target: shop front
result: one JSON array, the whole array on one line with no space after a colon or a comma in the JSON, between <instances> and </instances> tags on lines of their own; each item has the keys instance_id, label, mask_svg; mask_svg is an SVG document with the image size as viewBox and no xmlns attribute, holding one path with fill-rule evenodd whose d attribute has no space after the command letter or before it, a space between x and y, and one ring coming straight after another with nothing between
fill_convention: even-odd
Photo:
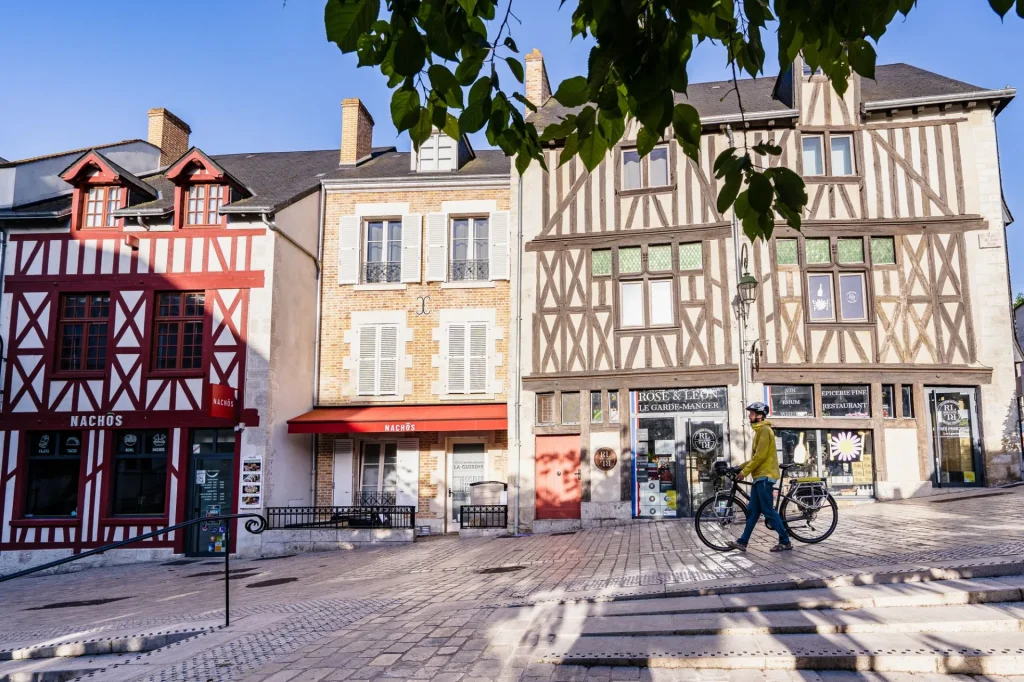
<instances>
[{"instance_id":1,"label":"shop front","mask_svg":"<svg viewBox=\"0 0 1024 682\"><path fill-rule=\"evenodd\" d=\"M631 437L633 456L632 484L634 517L651 518L672 518L692 515L700 504L713 492L711 469L717 459L729 460L728 393L726 386L705 388L638 390L631 392Z\"/></svg>"},{"instance_id":2,"label":"shop front","mask_svg":"<svg viewBox=\"0 0 1024 682\"><path fill-rule=\"evenodd\" d=\"M964 487L984 485L983 476L981 434L979 426L976 389L959 387L926 387L930 452L934 474L933 483L938 487Z\"/></svg>"}]
</instances>

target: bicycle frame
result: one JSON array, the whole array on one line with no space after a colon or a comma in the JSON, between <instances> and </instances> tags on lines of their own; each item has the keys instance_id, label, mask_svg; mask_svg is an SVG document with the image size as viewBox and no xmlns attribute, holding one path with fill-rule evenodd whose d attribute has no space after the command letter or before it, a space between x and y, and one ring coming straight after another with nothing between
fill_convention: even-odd
<instances>
[{"instance_id":1,"label":"bicycle frame","mask_svg":"<svg viewBox=\"0 0 1024 682\"><path fill-rule=\"evenodd\" d=\"M773 488L773 493L775 511L780 512L783 500L789 500L795 504L803 510L817 510L821 505L810 505L793 495L800 488L799 484L790 485L789 491L783 492L783 480L781 477ZM739 486L746 486L752 488L753 482L739 480L736 476L728 476L733 481L729 493L728 503L730 507L737 496L748 506L750 502L750 496ZM828 495L828 490L826 486L825 494L820 497L824 500Z\"/></svg>"}]
</instances>

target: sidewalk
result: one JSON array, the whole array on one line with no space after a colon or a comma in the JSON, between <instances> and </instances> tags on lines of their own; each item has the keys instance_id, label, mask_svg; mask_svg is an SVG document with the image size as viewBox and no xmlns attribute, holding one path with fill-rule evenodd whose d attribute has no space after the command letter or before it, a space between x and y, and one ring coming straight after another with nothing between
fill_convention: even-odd
<instances>
[{"instance_id":1,"label":"sidewalk","mask_svg":"<svg viewBox=\"0 0 1024 682\"><path fill-rule=\"evenodd\" d=\"M612 674L640 677L640 669L557 668L514 659L512 646L498 641L489 623L500 616L499 607L526 601L599 598L617 594L674 592L699 585L733 585L788 576L839 576L894 566L955 565L999 558L1024 558L1024 524L1019 523L1024 488L968 492L952 503L931 500L843 507L835 536L820 545L803 545L785 556L768 553L772 538L760 527L747 554L719 554L701 545L688 521L652 522L559 535L467 540L452 537L430 538L406 547L304 555L284 558L232 561L232 628L202 635L96 675L93 679L237 680L500 679L550 678L609 679ZM0 610L0 649L67 636L94 638L110 632L212 622L224 616L221 561L175 562L91 569L77 573L21 579L5 585ZM649 679L698 679L696 671L644 671ZM110 599L104 604L54 607L54 603ZM699 679L716 679L714 671L702 671Z\"/></svg>"}]
</instances>

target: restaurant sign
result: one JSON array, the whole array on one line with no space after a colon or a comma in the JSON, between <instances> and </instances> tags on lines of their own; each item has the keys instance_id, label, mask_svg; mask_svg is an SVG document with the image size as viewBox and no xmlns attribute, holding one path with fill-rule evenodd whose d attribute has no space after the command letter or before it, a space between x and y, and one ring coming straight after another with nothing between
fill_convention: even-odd
<instances>
[{"instance_id":1,"label":"restaurant sign","mask_svg":"<svg viewBox=\"0 0 1024 682\"><path fill-rule=\"evenodd\" d=\"M870 385L821 385L822 417L870 417Z\"/></svg>"},{"instance_id":2,"label":"restaurant sign","mask_svg":"<svg viewBox=\"0 0 1024 682\"><path fill-rule=\"evenodd\" d=\"M722 412L728 410L728 399L726 386L705 388L667 389L641 390L633 392L634 400L637 414L659 413L698 412Z\"/></svg>"}]
</instances>

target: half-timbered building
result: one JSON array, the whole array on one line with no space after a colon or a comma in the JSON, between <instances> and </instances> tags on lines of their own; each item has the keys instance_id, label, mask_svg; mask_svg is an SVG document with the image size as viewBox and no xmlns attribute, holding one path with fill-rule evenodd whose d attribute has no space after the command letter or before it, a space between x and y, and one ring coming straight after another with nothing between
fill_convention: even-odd
<instances>
[{"instance_id":1,"label":"half-timbered building","mask_svg":"<svg viewBox=\"0 0 1024 682\"><path fill-rule=\"evenodd\" d=\"M34 563L128 538L196 517L308 501L312 460L309 439L287 435L281 419L311 404L318 262L316 256L320 176L338 166L338 151L209 155L188 144L190 128L166 109L149 111L149 138L0 165L0 224L7 238L0 331L4 347L0 417L0 564ZM105 558L111 560L146 559L173 553L214 554L225 552L223 524L210 523L156 537Z\"/></svg>"},{"instance_id":2,"label":"half-timbered building","mask_svg":"<svg viewBox=\"0 0 1024 682\"><path fill-rule=\"evenodd\" d=\"M289 421L292 433L317 434L316 512L323 518L359 519L368 514L414 513L417 532L439 533L461 531L473 482L496 481L487 518L474 525L504 526L502 512L508 495L501 490L507 478L507 366L510 305L509 160L498 150L474 151L466 139L454 140L437 131L416 152L399 152L393 147L371 147L373 120L361 102L354 98L343 101L342 165L322 179L325 206L322 239L324 265L316 408ZM411 530L399 534L383 528L376 539L412 538Z\"/></svg>"},{"instance_id":3,"label":"half-timbered building","mask_svg":"<svg viewBox=\"0 0 1024 682\"><path fill-rule=\"evenodd\" d=\"M863 501L931 493L949 486L993 485L1020 478L1004 215L994 119L1015 94L1011 88L988 90L902 64L877 67L875 80L854 78L841 98L823 75L808 72L799 60L777 78L690 85L687 101L698 109L704 130L699 162L688 159L674 141L666 140L641 159L635 148L635 127L592 173L575 159L559 166L559 144L546 151L547 173L534 164L512 195L526 246L512 272L521 275L522 323L513 333L513 371L521 375L523 389L510 410L521 425L521 521L535 530L641 517L690 515L711 490L709 466L716 459L744 462L749 444L743 400L769 402L783 460L803 460L842 499ZM804 176L809 200L800 233L778 221L772 239L750 244L715 206L720 184L711 169L718 152L765 140L781 145L782 156L756 159L765 166L783 164ZM527 58L527 95L545 105L533 116L541 128L568 113L551 97L541 56L536 51ZM756 278L756 301L745 307L737 294L740 273Z\"/></svg>"}]
</instances>

